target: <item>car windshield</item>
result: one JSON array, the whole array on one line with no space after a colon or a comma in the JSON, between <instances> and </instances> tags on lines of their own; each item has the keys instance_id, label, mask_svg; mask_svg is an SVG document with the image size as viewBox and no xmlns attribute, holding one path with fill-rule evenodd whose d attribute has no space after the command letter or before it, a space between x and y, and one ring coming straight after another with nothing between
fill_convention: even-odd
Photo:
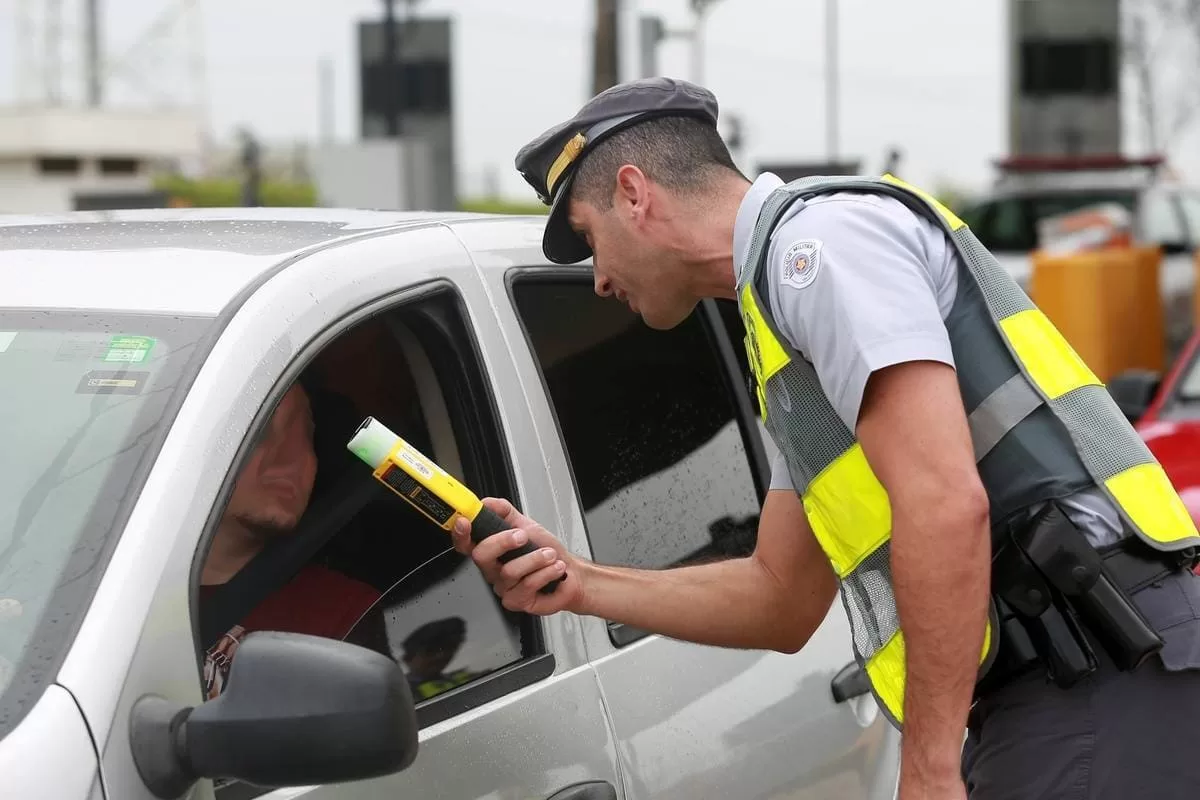
<instances>
[{"instance_id":1,"label":"car windshield","mask_svg":"<svg viewBox=\"0 0 1200 800\"><path fill-rule=\"evenodd\" d=\"M1072 212L1089 206L1101 204L1117 204L1131 212L1135 211L1136 196L1132 191L1114 190L1092 190L1055 193L1039 194L1029 198L1032 214L1035 220Z\"/></svg>"},{"instance_id":2,"label":"car windshield","mask_svg":"<svg viewBox=\"0 0 1200 800\"><path fill-rule=\"evenodd\" d=\"M0 736L5 734L55 675L154 454L180 390L190 382L190 359L214 321L204 318L83 312L15 311L0 309L0 521Z\"/></svg>"}]
</instances>

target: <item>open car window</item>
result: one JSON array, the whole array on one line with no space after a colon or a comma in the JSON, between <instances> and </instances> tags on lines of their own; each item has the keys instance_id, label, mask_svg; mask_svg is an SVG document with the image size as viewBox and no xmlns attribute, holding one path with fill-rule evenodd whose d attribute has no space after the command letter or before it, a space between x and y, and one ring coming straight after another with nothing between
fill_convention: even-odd
<instances>
[{"instance_id":1,"label":"open car window","mask_svg":"<svg viewBox=\"0 0 1200 800\"><path fill-rule=\"evenodd\" d=\"M372 477L371 469L346 448L363 419L373 416L480 495L506 496L520 503L491 391L467 317L456 292L448 288L406 302L347 327L309 362L298 381L310 398L314 423L312 446L318 466L305 517L315 518L350 493L366 488L362 498L294 575L204 647L204 688L210 698L220 693L220 674L227 674L243 638L258 630L275 630L343 639L378 651L396 660L408 676L422 726L451 717L548 675L553 669L537 619L505 610L472 561L453 550L447 532ZM239 579L236 575L225 585L196 587L201 605ZM280 532L278 547L306 531L304 518L293 532ZM272 544L255 559L270 559Z\"/></svg>"}]
</instances>

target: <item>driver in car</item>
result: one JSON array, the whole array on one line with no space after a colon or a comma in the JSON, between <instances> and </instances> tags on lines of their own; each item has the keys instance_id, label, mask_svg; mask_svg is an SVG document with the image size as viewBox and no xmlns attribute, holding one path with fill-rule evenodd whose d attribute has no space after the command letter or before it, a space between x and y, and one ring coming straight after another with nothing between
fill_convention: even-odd
<instances>
[{"instance_id":1,"label":"driver in car","mask_svg":"<svg viewBox=\"0 0 1200 800\"><path fill-rule=\"evenodd\" d=\"M275 538L287 536L295 530L310 500L318 463L313 444L314 423L307 393L298 382L285 395L240 474L214 538L202 572L200 594L202 604L218 586L228 582ZM338 639L344 638L381 595L374 587L317 564L308 564L287 584L270 595L207 651L203 672L205 697L213 700L224 687L237 647L249 632L267 630L306 634Z\"/></svg>"}]
</instances>

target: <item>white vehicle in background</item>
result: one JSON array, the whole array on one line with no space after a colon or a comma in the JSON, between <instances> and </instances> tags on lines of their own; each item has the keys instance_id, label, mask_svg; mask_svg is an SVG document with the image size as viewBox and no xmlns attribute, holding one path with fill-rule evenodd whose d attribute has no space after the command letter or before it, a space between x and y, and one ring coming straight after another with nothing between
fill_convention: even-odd
<instances>
[{"instance_id":1,"label":"white vehicle in background","mask_svg":"<svg viewBox=\"0 0 1200 800\"><path fill-rule=\"evenodd\" d=\"M1042 220L1098 204L1116 203L1132 212L1134 241L1161 245L1164 254L1160 275L1169 353L1173 355L1182 347L1193 327L1193 298L1196 270L1194 255L1200 247L1200 188L1182 185L1170 177L1161 158L1132 159L1111 157L1041 158L1023 157L998 161L1001 174L990 192L968 204L960 213L979 239L1028 292L1032 269L1031 252L1039 247L1038 223Z\"/></svg>"}]
</instances>

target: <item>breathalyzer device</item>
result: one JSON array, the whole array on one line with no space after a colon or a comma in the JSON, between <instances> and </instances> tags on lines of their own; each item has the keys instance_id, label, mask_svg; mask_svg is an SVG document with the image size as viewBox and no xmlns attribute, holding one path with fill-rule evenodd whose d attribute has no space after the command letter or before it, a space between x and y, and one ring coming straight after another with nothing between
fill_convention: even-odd
<instances>
[{"instance_id":1,"label":"breathalyzer device","mask_svg":"<svg viewBox=\"0 0 1200 800\"><path fill-rule=\"evenodd\" d=\"M470 522L472 540L477 544L492 535L513 527L487 508L475 494L443 469L373 417L367 417L360 425L347 445L348 449L372 468L374 477L444 530L452 531L457 517L462 516ZM505 562L534 551L534 545L528 541L523 545L508 551L498 559ZM541 588L540 593L551 594L564 578L560 577Z\"/></svg>"}]
</instances>

